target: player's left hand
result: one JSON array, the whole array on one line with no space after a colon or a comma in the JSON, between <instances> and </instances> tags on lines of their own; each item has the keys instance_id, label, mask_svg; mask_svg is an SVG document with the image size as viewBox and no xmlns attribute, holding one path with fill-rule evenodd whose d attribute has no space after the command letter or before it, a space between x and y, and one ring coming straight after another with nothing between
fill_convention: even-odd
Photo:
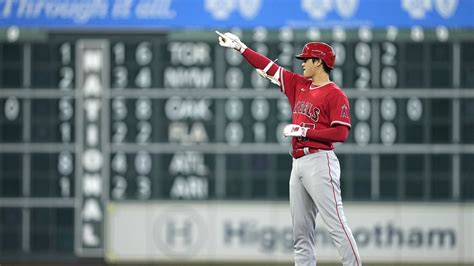
<instances>
[{"instance_id":1,"label":"player's left hand","mask_svg":"<svg viewBox=\"0 0 474 266\"><path fill-rule=\"evenodd\" d=\"M284 127L283 134L285 137L306 137L306 135L308 128L299 126L299 125L294 124L290 124Z\"/></svg>"}]
</instances>

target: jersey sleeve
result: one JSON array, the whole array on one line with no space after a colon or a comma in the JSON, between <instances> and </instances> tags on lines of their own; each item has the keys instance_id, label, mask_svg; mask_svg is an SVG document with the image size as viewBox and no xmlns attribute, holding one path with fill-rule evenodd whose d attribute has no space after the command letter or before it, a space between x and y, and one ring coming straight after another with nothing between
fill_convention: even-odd
<instances>
[{"instance_id":1,"label":"jersey sleeve","mask_svg":"<svg viewBox=\"0 0 474 266\"><path fill-rule=\"evenodd\" d=\"M342 91L338 90L336 92L331 94L328 100L329 104L329 109L330 126L339 125L344 125L351 129L350 112L350 108L348 98Z\"/></svg>"},{"instance_id":2,"label":"jersey sleeve","mask_svg":"<svg viewBox=\"0 0 474 266\"><path fill-rule=\"evenodd\" d=\"M294 89L298 79L305 78L285 69L269 59L265 56L256 52L249 48L247 48L242 54L247 61L251 65L255 68L262 70L266 74L274 78L279 81L281 90L288 98L291 104L293 104L295 99L295 89Z\"/></svg>"},{"instance_id":3,"label":"jersey sleeve","mask_svg":"<svg viewBox=\"0 0 474 266\"><path fill-rule=\"evenodd\" d=\"M295 101L296 97L296 86L298 82L298 80L303 79L305 78L297 74L287 70L280 66L275 76L279 80L280 84L280 89L282 93L286 95L291 105L293 105Z\"/></svg>"}]
</instances>

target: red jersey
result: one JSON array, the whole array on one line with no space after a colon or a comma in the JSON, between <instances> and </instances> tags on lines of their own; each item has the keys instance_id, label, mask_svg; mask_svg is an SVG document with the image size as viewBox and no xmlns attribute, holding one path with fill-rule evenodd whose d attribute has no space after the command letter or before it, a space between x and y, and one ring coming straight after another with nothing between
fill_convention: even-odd
<instances>
[{"instance_id":1,"label":"red jersey","mask_svg":"<svg viewBox=\"0 0 474 266\"><path fill-rule=\"evenodd\" d=\"M284 69L281 66L278 70L281 91L287 96L292 110L292 123L312 129L324 129L329 128L337 124L351 128L349 102L345 93L333 82L317 87L312 84L312 80ZM292 141L293 149L300 149L307 147L316 149L331 150L334 148L333 143L329 142L322 142L305 138L298 138L294 137Z\"/></svg>"}]
</instances>

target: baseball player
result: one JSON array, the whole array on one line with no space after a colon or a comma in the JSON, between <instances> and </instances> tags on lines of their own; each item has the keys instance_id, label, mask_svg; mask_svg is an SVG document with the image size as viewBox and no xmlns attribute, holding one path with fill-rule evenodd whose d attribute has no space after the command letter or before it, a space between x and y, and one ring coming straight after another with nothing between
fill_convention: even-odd
<instances>
[{"instance_id":1,"label":"baseball player","mask_svg":"<svg viewBox=\"0 0 474 266\"><path fill-rule=\"evenodd\" d=\"M321 215L322 219L326 224L333 241L342 259L343 265L358 266L362 265L357 246L351 231L347 224L343 209L340 186L340 167L338 159L333 151L333 142L344 142L347 138L351 127L349 105L348 99L344 92L334 83L330 81L329 74L334 65L336 56L332 48L327 44L320 42L312 42L305 44L301 54L295 56L302 61L303 75L296 74L281 67L271 60L247 47L237 36L231 33L222 33L215 31L219 36L219 44L224 47L232 48L240 52L244 57L261 75L280 87L281 91L287 96L292 109L292 124L287 125L282 132L285 137L292 137L292 148L290 152L293 158L293 162L289 185L290 203L293 231L293 241L295 265L302 266L316 265L315 246L315 222L317 214Z\"/></svg>"}]
</instances>

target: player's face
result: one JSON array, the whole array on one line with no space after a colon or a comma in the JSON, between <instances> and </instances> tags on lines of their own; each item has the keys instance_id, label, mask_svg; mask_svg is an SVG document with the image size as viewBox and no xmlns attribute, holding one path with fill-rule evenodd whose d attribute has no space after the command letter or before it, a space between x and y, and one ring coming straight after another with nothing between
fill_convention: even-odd
<instances>
[{"instance_id":1,"label":"player's face","mask_svg":"<svg viewBox=\"0 0 474 266\"><path fill-rule=\"evenodd\" d=\"M303 72L303 76L307 78L309 78L313 77L315 73L316 68L315 61L317 63L317 60L314 60L315 62L314 63L312 58L307 58L302 61Z\"/></svg>"}]
</instances>

